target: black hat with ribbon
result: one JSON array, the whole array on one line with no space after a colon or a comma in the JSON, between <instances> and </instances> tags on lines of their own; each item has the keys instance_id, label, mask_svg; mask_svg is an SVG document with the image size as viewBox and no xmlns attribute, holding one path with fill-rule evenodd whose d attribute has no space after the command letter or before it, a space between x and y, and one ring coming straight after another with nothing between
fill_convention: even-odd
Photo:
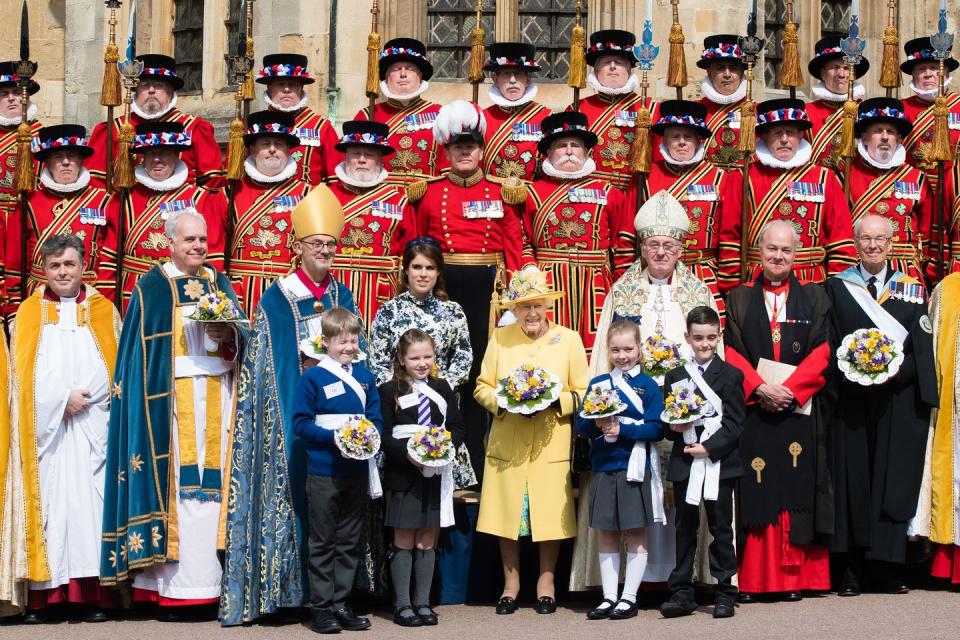
<instances>
[{"instance_id":1,"label":"black hat with ribbon","mask_svg":"<svg viewBox=\"0 0 960 640\"><path fill-rule=\"evenodd\" d=\"M290 147L296 147L300 145L300 139L294 132L294 117L291 113L272 111L261 111L251 113L247 120L247 128L244 137L244 143L247 147L252 146L257 139L264 137L273 137L285 140Z\"/></svg>"},{"instance_id":2,"label":"black hat with ribbon","mask_svg":"<svg viewBox=\"0 0 960 640\"><path fill-rule=\"evenodd\" d=\"M541 125L542 137L538 144L538 151L545 155L548 151L553 141L563 137L573 136L581 139L588 150L595 146L598 139L596 134L589 130L587 116L580 112L570 111L555 113L544 119Z\"/></svg>"}]
</instances>

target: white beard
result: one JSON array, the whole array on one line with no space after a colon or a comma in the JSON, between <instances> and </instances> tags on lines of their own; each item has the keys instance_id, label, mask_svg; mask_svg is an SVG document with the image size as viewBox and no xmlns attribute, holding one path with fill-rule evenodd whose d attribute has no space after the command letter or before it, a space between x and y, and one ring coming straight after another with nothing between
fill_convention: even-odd
<instances>
[{"instance_id":1,"label":"white beard","mask_svg":"<svg viewBox=\"0 0 960 640\"><path fill-rule=\"evenodd\" d=\"M541 168L544 174L551 177L563 180L574 180L586 177L591 174L597 169L593 159L588 157L580 169L575 171L562 171L555 168L549 160L545 158L542 162Z\"/></svg>"},{"instance_id":2,"label":"white beard","mask_svg":"<svg viewBox=\"0 0 960 640\"><path fill-rule=\"evenodd\" d=\"M857 140L857 151L864 162L869 165L878 169L885 170L896 168L902 165L906 159L906 150L902 144L898 145L888 161L882 162L876 160L870 156L867 149L861 140Z\"/></svg>"},{"instance_id":3,"label":"white beard","mask_svg":"<svg viewBox=\"0 0 960 640\"><path fill-rule=\"evenodd\" d=\"M174 93L170 103L164 108L154 114L149 114L133 101L131 104L131 111L144 120L155 120L162 117L171 111L176 107L177 99L176 93Z\"/></svg>"},{"instance_id":4,"label":"white beard","mask_svg":"<svg viewBox=\"0 0 960 640\"><path fill-rule=\"evenodd\" d=\"M373 175L368 179L360 179L355 175L352 176L348 174L345 162L341 162L335 168L335 172L337 176L343 183L353 187L362 189L374 187L384 182L387 178L389 174L385 168L381 167L379 174Z\"/></svg>"}]
</instances>

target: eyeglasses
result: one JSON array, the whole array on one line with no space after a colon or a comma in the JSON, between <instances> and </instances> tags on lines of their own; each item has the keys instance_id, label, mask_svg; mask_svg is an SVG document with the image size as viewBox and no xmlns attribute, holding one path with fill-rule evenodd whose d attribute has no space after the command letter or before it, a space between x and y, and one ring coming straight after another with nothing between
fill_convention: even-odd
<instances>
[{"instance_id":1,"label":"eyeglasses","mask_svg":"<svg viewBox=\"0 0 960 640\"><path fill-rule=\"evenodd\" d=\"M667 254L677 253L680 249L680 244L675 242L669 242L667 243L645 243L643 246L654 254L658 253L662 251Z\"/></svg>"},{"instance_id":2,"label":"eyeglasses","mask_svg":"<svg viewBox=\"0 0 960 640\"><path fill-rule=\"evenodd\" d=\"M319 253L323 250L331 251L331 252L335 251L338 245L338 241L324 241L316 240L312 241L304 240L300 240L301 245L305 246L315 253Z\"/></svg>"},{"instance_id":3,"label":"eyeglasses","mask_svg":"<svg viewBox=\"0 0 960 640\"><path fill-rule=\"evenodd\" d=\"M891 238L886 236L875 237L865 236L858 236L856 239L861 246L869 246L874 244L878 247L882 247L887 245L890 242Z\"/></svg>"}]
</instances>

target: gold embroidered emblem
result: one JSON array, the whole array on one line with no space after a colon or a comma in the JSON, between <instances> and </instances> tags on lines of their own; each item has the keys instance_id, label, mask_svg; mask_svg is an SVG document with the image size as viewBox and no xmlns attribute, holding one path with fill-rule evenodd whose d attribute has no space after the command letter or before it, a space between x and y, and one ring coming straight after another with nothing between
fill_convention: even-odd
<instances>
[{"instance_id":1,"label":"gold embroidered emblem","mask_svg":"<svg viewBox=\"0 0 960 640\"><path fill-rule=\"evenodd\" d=\"M402 149L406 150L412 148L413 144L413 139L409 136L402 136L399 141L398 146Z\"/></svg>"},{"instance_id":2,"label":"gold embroidered emblem","mask_svg":"<svg viewBox=\"0 0 960 640\"><path fill-rule=\"evenodd\" d=\"M193 300L199 299L203 294L203 287L199 280L195 279L189 279L184 286L184 292L186 296Z\"/></svg>"},{"instance_id":3,"label":"gold embroidered emblem","mask_svg":"<svg viewBox=\"0 0 960 640\"><path fill-rule=\"evenodd\" d=\"M140 454L135 454L131 457L130 464L131 470L134 472L138 472L142 470L143 465L143 461Z\"/></svg>"},{"instance_id":4,"label":"gold embroidered emblem","mask_svg":"<svg viewBox=\"0 0 960 640\"><path fill-rule=\"evenodd\" d=\"M567 238L572 239L577 236L582 235L586 230L585 225L574 220L562 220L558 226L554 230L552 235L556 238Z\"/></svg>"},{"instance_id":5,"label":"gold embroidered emblem","mask_svg":"<svg viewBox=\"0 0 960 640\"><path fill-rule=\"evenodd\" d=\"M736 135L731 129L726 129L721 132L721 142L725 145L730 145L737 141Z\"/></svg>"},{"instance_id":6,"label":"gold embroidered emblem","mask_svg":"<svg viewBox=\"0 0 960 640\"><path fill-rule=\"evenodd\" d=\"M689 226L688 233L695 233L701 231L701 226L699 220L691 220Z\"/></svg>"},{"instance_id":7,"label":"gold embroidered emblem","mask_svg":"<svg viewBox=\"0 0 960 640\"><path fill-rule=\"evenodd\" d=\"M894 234L898 233L900 229L900 225L899 220L892 219L890 220ZM909 230L910 219L907 219L907 224Z\"/></svg>"},{"instance_id":8,"label":"gold embroidered emblem","mask_svg":"<svg viewBox=\"0 0 960 640\"><path fill-rule=\"evenodd\" d=\"M150 232L147 238L140 243L141 247L146 250L159 251L168 248L169 244L168 238L165 234L158 232Z\"/></svg>"},{"instance_id":9,"label":"gold embroidered emblem","mask_svg":"<svg viewBox=\"0 0 960 640\"><path fill-rule=\"evenodd\" d=\"M405 149L400 149L390 161L391 168L403 170L421 163L421 156L419 153Z\"/></svg>"},{"instance_id":10,"label":"gold embroidered emblem","mask_svg":"<svg viewBox=\"0 0 960 640\"><path fill-rule=\"evenodd\" d=\"M885 202L881 202L876 205L876 211L879 215L883 215L889 212L890 208L889 204Z\"/></svg>"},{"instance_id":11,"label":"gold embroidered emblem","mask_svg":"<svg viewBox=\"0 0 960 640\"><path fill-rule=\"evenodd\" d=\"M517 146L513 144L509 144L504 147L503 152L503 156L509 159L513 159L519 154L519 150Z\"/></svg>"},{"instance_id":12,"label":"gold embroidered emblem","mask_svg":"<svg viewBox=\"0 0 960 640\"><path fill-rule=\"evenodd\" d=\"M564 206L560 211L560 216L567 219L572 218L576 216L576 209L571 206Z\"/></svg>"},{"instance_id":13,"label":"gold embroidered emblem","mask_svg":"<svg viewBox=\"0 0 960 640\"><path fill-rule=\"evenodd\" d=\"M261 228L254 237L249 240L249 245L256 247L266 248L279 245L282 239L281 235L270 229L265 229Z\"/></svg>"},{"instance_id":14,"label":"gold embroidered emblem","mask_svg":"<svg viewBox=\"0 0 960 640\"><path fill-rule=\"evenodd\" d=\"M273 218L269 215L263 215L259 221L259 225L264 228L270 228L273 224Z\"/></svg>"},{"instance_id":15,"label":"gold embroidered emblem","mask_svg":"<svg viewBox=\"0 0 960 640\"><path fill-rule=\"evenodd\" d=\"M151 531L152 546L159 549L160 543L163 537L159 532L159 526L152 526Z\"/></svg>"},{"instance_id":16,"label":"gold embroidered emblem","mask_svg":"<svg viewBox=\"0 0 960 640\"><path fill-rule=\"evenodd\" d=\"M611 127L607 134L608 139L612 141L619 140L622 136L622 130L617 127Z\"/></svg>"},{"instance_id":17,"label":"gold embroidered emblem","mask_svg":"<svg viewBox=\"0 0 960 640\"><path fill-rule=\"evenodd\" d=\"M782 202L778 207L778 212L783 215L787 215L791 214L793 210L793 206L788 202Z\"/></svg>"},{"instance_id":18,"label":"gold embroidered emblem","mask_svg":"<svg viewBox=\"0 0 960 640\"><path fill-rule=\"evenodd\" d=\"M143 546L143 539L139 532L135 532L130 533L127 537L127 545L131 552L138 553L142 552Z\"/></svg>"},{"instance_id":19,"label":"gold embroidered emblem","mask_svg":"<svg viewBox=\"0 0 960 640\"><path fill-rule=\"evenodd\" d=\"M352 218L349 223L351 227L355 227L359 228L364 226L364 221L360 218Z\"/></svg>"},{"instance_id":20,"label":"gold embroidered emblem","mask_svg":"<svg viewBox=\"0 0 960 640\"><path fill-rule=\"evenodd\" d=\"M371 243L373 239L373 234L363 229L354 228L349 230L341 242L344 246L351 247L358 247L367 245Z\"/></svg>"},{"instance_id":21,"label":"gold embroidered emblem","mask_svg":"<svg viewBox=\"0 0 960 640\"><path fill-rule=\"evenodd\" d=\"M617 169L621 169L627 166L627 155L630 149L629 144L619 141L610 141L600 153L602 164L606 167Z\"/></svg>"},{"instance_id":22,"label":"gold embroidered emblem","mask_svg":"<svg viewBox=\"0 0 960 640\"><path fill-rule=\"evenodd\" d=\"M505 178L523 178L526 173L524 165L518 161L510 160L503 160L498 165L498 167L495 172L498 177Z\"/></svg>"},{"instance_id":23,"label":"gold embroidered emblem","mask_svg":"<svg viewBox=\"0 0 960 640\"><path fill-rule=\"evenodd\" d=\"M121 398L122 390L122 382L117 382L113 384L111 396L117 398Z\"/></svg>"}]
</instances>

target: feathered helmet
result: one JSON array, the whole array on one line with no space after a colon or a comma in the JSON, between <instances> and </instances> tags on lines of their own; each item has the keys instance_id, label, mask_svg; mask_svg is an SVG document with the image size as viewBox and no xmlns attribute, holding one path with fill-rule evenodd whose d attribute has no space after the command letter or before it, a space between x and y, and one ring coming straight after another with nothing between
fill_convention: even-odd
<instances>
[{"instance_id":1,"label":"feathered helmet","mask_svg":"<svg viewBox=\"0 0 960 640\"><path fill-rule=\"evenodd\" d=\"M474 103L461 100L457 100L441 107L434 123L433 133L435 141L442 146L448 146L466 138L483 145L485 140L486 126L486 120L479 106Z\"/></svg>"}]
</instances>

